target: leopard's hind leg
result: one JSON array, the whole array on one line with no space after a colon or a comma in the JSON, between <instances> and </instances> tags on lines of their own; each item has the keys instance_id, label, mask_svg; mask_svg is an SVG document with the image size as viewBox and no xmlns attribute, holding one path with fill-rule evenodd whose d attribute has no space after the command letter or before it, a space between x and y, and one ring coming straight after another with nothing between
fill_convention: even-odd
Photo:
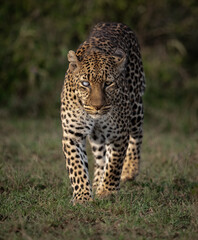
<instances>
[{"instance_id":1,"label":"leopard's hind leg","mask_svg":"<svg viewBox=\"0 0 198 240\"><path fill-rule=\"evenodd\" d=\"M138 137L134 138L131 135L129 142L126 155L123 166L121 178L121 181L133 180L137 176L139 172L140 158L140 151L142 140L142 134L139 134Z\"/></svg>"}]
</instances>

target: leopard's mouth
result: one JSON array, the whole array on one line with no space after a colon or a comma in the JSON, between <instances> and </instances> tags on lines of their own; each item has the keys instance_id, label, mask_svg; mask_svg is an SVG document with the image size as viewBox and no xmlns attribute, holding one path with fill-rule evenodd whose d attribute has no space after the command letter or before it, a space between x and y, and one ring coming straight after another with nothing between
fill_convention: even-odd
<instances>
[{"instance_id":1,"label":"leopard's mouth","mask_svg":"<svg viewBox=\"0 0 198 240\"><path fill-rule=\"evenodd\" d=\"M98 110L91 106L83 105L85 106L83 106L86 112L91 115L96 116L101 116L107 114L110 110L111 106L110 105L104 106L99 109Z\"/></svg>"},{"instance_id":2,"label":"leopard's mouth","mask_svg":"<svg viewBox=\"0 0 198 240\"><path fill-rule=\"evenodd\" d=\"M92 106L83 104L83 103L79 98L79 102L83 109L89 114L95 116L99 116L107 114L110 111L111 105L107 105L103 106L99 109L97 109Z\"/></svg>"}]
</instances>

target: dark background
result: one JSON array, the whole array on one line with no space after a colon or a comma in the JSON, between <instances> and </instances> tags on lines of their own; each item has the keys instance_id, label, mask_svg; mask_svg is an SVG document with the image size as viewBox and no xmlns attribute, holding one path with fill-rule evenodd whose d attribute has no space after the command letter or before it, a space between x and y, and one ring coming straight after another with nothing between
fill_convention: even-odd
<instances>
[{"instance_id":1,"label":"dark background","mask_svg":"<svg viewBox=\"0 0 198 240\"><path fill-rule=\"evenodd\" d=\"M192 0L107 0L61 0L57 1L53 0L44 1L40 0L9 0L1 1L0 14L0 99L0 117L18 116L33 117L59 117L60 99L60 94L65 72L67 68L67 52L71 49L76 50L79 44L85 40L91 28L97 23L103 21L123 22L132 28L138 37L141 46L147 86L144 98L146 120L163 131L172 130L181 130L187 134L190 134L197 130L198 98L198 78L197 74L198 62L198 0Z\"/></svg>"}]
</instances>

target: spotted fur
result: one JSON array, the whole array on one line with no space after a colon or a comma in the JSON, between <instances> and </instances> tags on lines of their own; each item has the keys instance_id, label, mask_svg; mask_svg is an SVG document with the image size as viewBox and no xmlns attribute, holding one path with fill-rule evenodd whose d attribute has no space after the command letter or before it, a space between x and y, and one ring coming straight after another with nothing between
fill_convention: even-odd
<instances>
[{"instance_id":1,"label":"spotted fur","mask_svg":"<svg viewBox=\"0 0 198 240\"><path fill-rule=\"evenodd\" d=\"M95 159L95 168L93 186L95 193L99 198L117 192L120 186L120 180L124 181L135 178L139 172L140 150L142 139L142 134L143 112L142 97L145 87L145 81L139 45L135 36L131 29L125 25L117 23L102 23L95 26L87 40L77 49L76 54L73 50L68 52L69 67L66 73L61 96L61 115L63 134L62 144L67 168L73 191L73 200L74 204L77 202L82 203L93 199L92 189L89 178L88 167L88 161L86 151L86 138L88 137Z\"/></svg>"}]
</instances>

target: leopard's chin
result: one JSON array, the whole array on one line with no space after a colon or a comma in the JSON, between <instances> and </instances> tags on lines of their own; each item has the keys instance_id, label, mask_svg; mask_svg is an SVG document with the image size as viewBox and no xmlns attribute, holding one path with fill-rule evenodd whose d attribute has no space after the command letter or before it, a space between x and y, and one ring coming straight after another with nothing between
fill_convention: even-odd
<instances>
[{"instance_id":1,"label":"leopard's chin","mask_svg":"<svg viewBox=\"0 0 198 240\"><path fill-rule=\"evenodd\" d=\"M92 118L97 120L98 119L102 118L104 115L96 114L89 114L91 117Z\"/></svg>"},{"instance_id":2,"label":"leopard's chin","mask_svg":"<svg viewBox=\"0 0 198 240\"><path fill-rule=\"evenodd\" d=\"M92 118L97 119L101 118L102 117L107 114L107 112L97 111L90 111L92 112L86 111Z\"/></svg>"}]
</instances>

